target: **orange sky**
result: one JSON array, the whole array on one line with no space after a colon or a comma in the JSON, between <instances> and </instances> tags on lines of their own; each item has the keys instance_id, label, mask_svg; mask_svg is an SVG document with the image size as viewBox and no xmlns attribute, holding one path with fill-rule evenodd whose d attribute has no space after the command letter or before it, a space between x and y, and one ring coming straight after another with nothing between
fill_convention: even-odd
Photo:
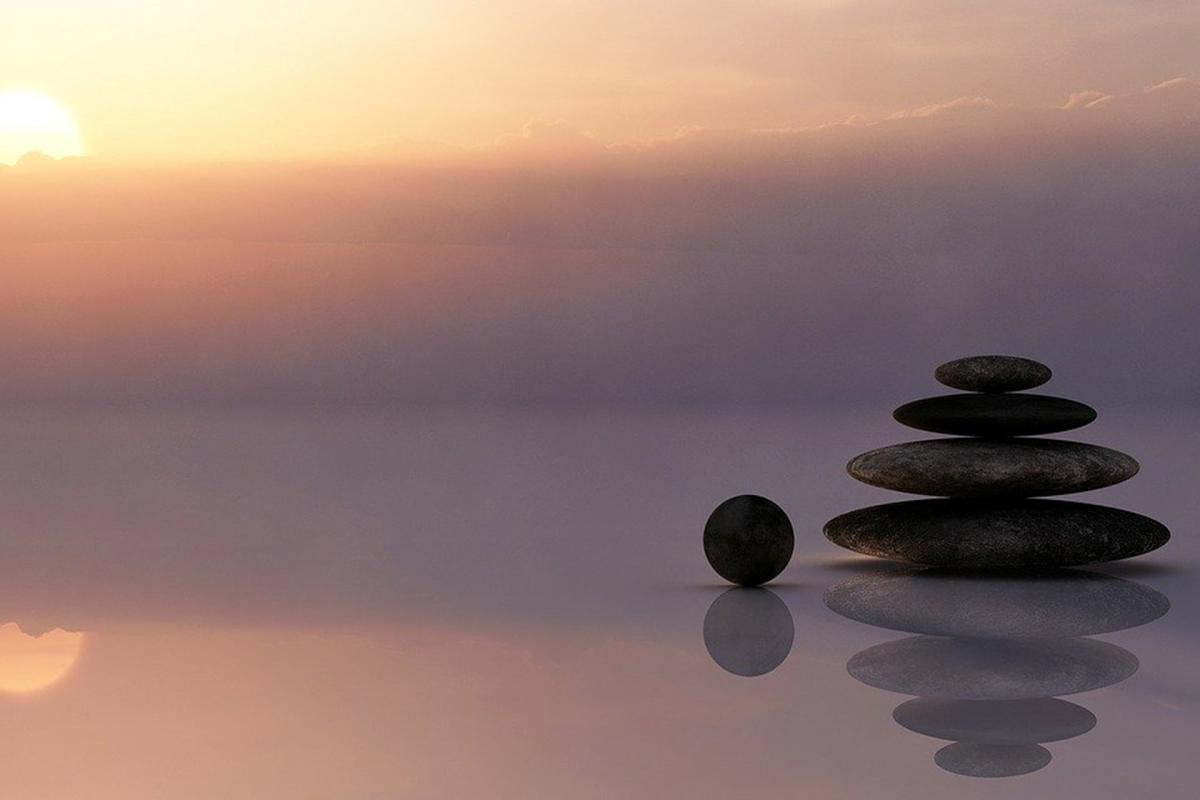
<instances>
[{"instance_id":1,"label":"orange sky","mask_svg":"<svg viewBox=\"0 0 1200 800\"><path fill-rule=\"evenodd\" d=\"M656 3L517 0L502 3L471 0L261 0L182 0L175 2L65 0L5 7L0 63L0 89L33 89L53 96L76 113L90 154L123 158L170 159L385 156L425 151L430 141L475 146L518 131L532 119L566 120L608 142L663 136L688 126L751 128L803 126L841 120L855 113L873 117L964 96L990 98L1004 105L1057 105L1075 91L1133 92L1166 79L1200 74L1200 5L1180 0L1030 0L1000 4L867 0L662 0Z\"/></svg>"}]
</instances>

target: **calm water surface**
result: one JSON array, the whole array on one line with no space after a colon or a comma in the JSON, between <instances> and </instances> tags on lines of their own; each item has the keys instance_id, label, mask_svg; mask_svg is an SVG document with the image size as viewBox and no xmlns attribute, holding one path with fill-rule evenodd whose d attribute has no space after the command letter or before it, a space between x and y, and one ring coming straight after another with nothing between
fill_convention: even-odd
<instances>
[{"instance_id":1,"label":"calm water surface","mask_svg":"<svg viewBox=\"0 0 1200 800\"><path fill-rule=\"evenodd\" d=\"M0 683L0 763L7 796L33 798L385 800L392 798L621 798L785 796L811 798L1195 798L1195 743L1200 735L1200 614L1196 416L1172 410L1136 416L1105 415L1074 438L1122 448L1144 464L1134 481L1080 498L1139 511L1165 522L1174 534L1169 546L1136 562L1095 570L1114 577L1050 581L1039 593L1001 586L991 594L841 552L821 537L821 524L839 512L900 497L857 484L843 473L845 460L864 449L913 438L880 407L853 411L374 411L182 413L8 413L0 469L6 528L0 540L0 617ZM729 592L707 568L699 542L704 519L719 500L746 491L769 495L789 511L797 532L797 556L769 591ZM995 604L985 622L1010 626L998 641L943 628L975 604ZM885 599L854 620L833 611L823 599L831 587ZM1016 777L967 777L954 771L1025 771ZM1031 619L1042 626L1036 640L1014 638ZM887 645L934 629L942 636ZM956 735L969 740L936 756Z\"/></svg>"}]
</instances>

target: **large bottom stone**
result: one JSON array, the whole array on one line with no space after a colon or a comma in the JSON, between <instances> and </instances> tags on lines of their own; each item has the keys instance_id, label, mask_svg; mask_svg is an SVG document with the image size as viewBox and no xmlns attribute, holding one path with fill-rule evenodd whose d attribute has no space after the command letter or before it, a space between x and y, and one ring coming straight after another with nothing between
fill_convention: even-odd
<instances>
[{"instance_id":1,"label":"large bottom stone","mask_svg":"<svg viewBox=\"0 0 1200 800\"><path fill-rule=\"evenodd\" d=\"M1073 566L1139 556L1164 545L1171 536L1165 525L1136 513L1098 505L1052 500L995 500L939 499L901 502L868 507L843 514L825 523L824 534L834 544L863 554L919 564L977 568Z\"/></svg>"}]
</instances>

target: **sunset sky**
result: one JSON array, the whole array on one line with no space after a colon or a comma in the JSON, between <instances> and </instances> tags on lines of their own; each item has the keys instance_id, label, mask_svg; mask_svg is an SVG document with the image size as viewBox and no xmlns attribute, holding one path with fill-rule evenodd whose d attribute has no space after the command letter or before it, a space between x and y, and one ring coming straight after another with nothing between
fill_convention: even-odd
<instances>
[{"instance_id":1,"label":"sunset sky","mask_svg":"<svg viewBox=\"0 0 1200 800\"><path fill-rule=\"evenodd\" d=\"M1185 402L1200 389L1200 373L1173 366L1200 347L1196 212L1200 194L1200 5L1188 1L1044 0L1003 4L863 1L594 3L527 0L512 2L126 2L26 3L7 9L0 58L0 161L16 162L27 149L87 158L0 163L0 268L3 272L0 402L206 403L822 403L861 399L885 368L921 382L926 366L974 350L1013 350L1073 364L1081 387L1117 402ZM1148 380L1108 381L1112 362Z\"/></svg>"},{"instance_id":2,"label":"sunset sky","mask_svg":"<svg viewBox=\"0 0 1200 800\"><path fill-rule=\"evenodd\" d=\"M1076 92L1128 93L1200 71L1200 6L1189 0L1023 0L1001 3L965 3L948 0L688 0L581 2L577 0L405 0L268 0L252 3L230 1L58 0L6 5L0 60L0 88L37 90L55 98L76 114L90 154L137 159L375 158L426 152L437 143L476 147L519 132L532 120L563 121L610 144L674 135L681 128L788 128L842 121L855 115L873 119L962 97L988 99L1003 106L1058 106Z\"/></svg>"}]
</instances>

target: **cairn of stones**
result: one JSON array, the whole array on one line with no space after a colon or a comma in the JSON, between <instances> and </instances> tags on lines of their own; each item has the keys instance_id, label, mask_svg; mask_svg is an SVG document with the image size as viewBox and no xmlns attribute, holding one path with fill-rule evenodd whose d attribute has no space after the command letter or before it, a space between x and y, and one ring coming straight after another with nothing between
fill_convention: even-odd
<instances>
[{"instance_id":1,"label":"cairn of stones","mask_svg":"<svg viewBox=\"0 0 1200 800\"><path fill-rule=\"evenodd\" d=\"M912 401L894 410L894 419L909 427L950 436L887 446L856 456L846 467L851 476L873 486L939 498L890 503L856 510L829 520L823 533L838 546L872 556L926 565L985 568L1073 566L1139 556L1165 544L1170 534L1162 524L1140 514L1099 505L1040 498L1099 489L1133 478L1140 466L1132 457L1110 448L1041 436L1080 428L1096 419L1094 409L1076 401L1025 392L1050 380L1050 368L1033 360L1008 356L976 356L943 363L934 374L939 382L962 392Z\"/></svg>"}]
</instances>

